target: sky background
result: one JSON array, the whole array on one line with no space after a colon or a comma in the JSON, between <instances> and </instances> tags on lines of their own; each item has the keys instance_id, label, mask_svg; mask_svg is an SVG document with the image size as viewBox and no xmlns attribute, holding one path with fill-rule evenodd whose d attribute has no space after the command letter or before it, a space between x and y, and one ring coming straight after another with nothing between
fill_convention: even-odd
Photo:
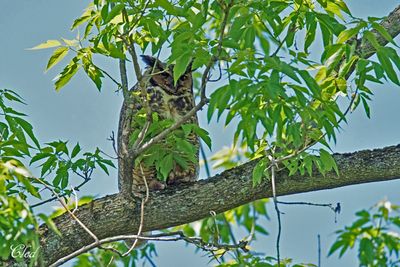
<instances>
[{"instance_id":1,"label":"sky background","mask_svg":"<svg viewBox=\"0 0 400 267\"><path fill-rule=\"evenodd\" d=\"M67 1L55 0L50 1L40 0L2 0L0 10L0 88L10 88L21 94L28 104L19 108L27 113L37 135L42 142L48 142L54 140L70 140L71 144L79 142L84 149L91 150L98 146L112 155L111 142L106 140L113 131L117 132L118 116L123 97L115 93L115 86L106 79L100 94L90 80L81 72L64 88L59 92L55 92L52 80L59 71L57 67L47 73L44 70L52 50L25 50L49 39L69 38L73 39L77 33L71 33L69 29L74 19L79 16L90 1L71 0ZM308 262L317 263L317 234L321 235L322 255L326 255L335 238L334 231L354 221L354 213L361 209L370 207L385 198L400 205L400 181L385 182L359 185L282 197L281 201L307 201L321 203L342 203L342 213L338 218L338 222L334 224L334 216L329 209L298 206L282 206L283 236L281 243L281 256L293 258L297 262ZM371 119L366 118L362 108L350 115L349 125L344 125L333 148L334 152L349 152L362 149L378 148L400 143L400 104L400 88L390 84L372 86L374 94L371 104ZM192 247L186 247L184 243L158 243L157 247L159 257L155 259L157 266L206 266L209 259L200 253L194 254ZM386 15L398 5L398 0L348 0L348 5L354 16L365 17L371 16L378 17ZM116 172L114 169L109 177L101 173L93 177L92 183L79 193L100 196L117 192ZM216 124L207 125L203 114L199 114L201 126L209 130L213 141L213 150L217 151L225 145L230 145L231 130ZM257 249L269 255L275 255L274 245L277 227L272 205L268 205L271 221L266 221L264 225L271 234L261 239L254 244ZM339 262L336 255L322 259L322 267L344 266L356 266L356 254L349 254ZM105 59L96 61L117 78L117 62ZM49 210L54 203L42 209Z\"/></svg>"}]
</instances>

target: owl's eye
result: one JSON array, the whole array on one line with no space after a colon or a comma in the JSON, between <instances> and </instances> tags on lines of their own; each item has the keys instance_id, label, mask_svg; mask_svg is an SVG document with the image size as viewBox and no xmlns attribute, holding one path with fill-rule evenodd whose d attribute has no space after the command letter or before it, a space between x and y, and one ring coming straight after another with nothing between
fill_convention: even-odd
<instances>
[{"instance_id":1,"label":"owl's eye","mask_svg":"<svg viewBox=\"0 0 400 267\"><path fill-rule=\"evenodd\" d=\"M166 72L161 72L161 76L164 78L168 78L170 75Z\"/></svg>"}]
</instances>

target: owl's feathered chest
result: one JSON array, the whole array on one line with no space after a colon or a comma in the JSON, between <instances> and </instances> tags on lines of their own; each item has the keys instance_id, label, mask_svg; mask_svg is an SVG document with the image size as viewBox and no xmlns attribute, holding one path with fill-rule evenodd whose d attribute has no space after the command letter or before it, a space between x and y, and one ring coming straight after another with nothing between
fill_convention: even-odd
<instances>
[{"instance_id":1,"label":"owl's feathered chest","mask_svg":"<svg viewBox=\"0 0 400 267\"><path fill-rule=\"evenodd\" d=\"M153 86L146 89L149 97L149 103L152 111L157 113L161 119L169 119L178 120L187 113L194 107L193 96L190 91L185 94L178 95L170 94L162 88L158 86Z\"/></svg>"}]
</instances>

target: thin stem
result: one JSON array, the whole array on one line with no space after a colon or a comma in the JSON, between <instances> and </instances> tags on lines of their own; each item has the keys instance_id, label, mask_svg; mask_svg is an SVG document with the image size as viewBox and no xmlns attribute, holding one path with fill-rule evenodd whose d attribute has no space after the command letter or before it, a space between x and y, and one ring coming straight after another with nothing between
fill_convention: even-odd
<instances>
[{"instance_id":1,"label":"thin stem","mask_svg":"<svg viewBox=\"0 0 400 267\"><path fill-rule=\"evenodd\" d=\"M91 250L101 245L108 243L130 239L135 239L153 241L162 241L169 242L182 240L188 243L193 244L202 249L209 252L215 252L219 250L223 250L228 251L233 250L240 249L245 252L248 252L247 246L247 242L241 241L237 244L231 244L209 243L204 242L201 238L195 237L187 237L182 231L176 231L178 232L173 232L157 234L149 236L127 235L120 235L107 238L99 240L81 248L78 250L58 260L48 267L55 267L60 265L76 257L81 254Z\"/></svg>"},{"instance_id":2,"label":"thin stem","mask_svg":"<svg viewBox=\"0 0 400 267\"><path fill-rule=\"evenodd\" d=\"M76 216L68 207L57 193L43 181L35 177L33 178L43 185L55 195L60 203L63 207L69 214L85 231L94 239L97 244L99 240L96 235L81 222Z\"/></svg>"},{"instance_id":3,"label":"thin stem","mask_svg":"<svg viewBox=\"0 0 400 267\"><path fill-rule=\"evenodd\" d=\"M32 205L29 206L32 208L34 208L42 205L53 201L58 199L59 196L61 198L67 195L67 193L63 193L63 194L49 198L49 199L42 201ZM79 191L80 188L91 180L91 178L87 178L81 183L77 186L73 188L74 190ZM47 185L46 188L48 189ZM53 191L52 189L51 191Z\"/></svg>"},{"instance_id":4,"label":"thin stem","mask_svg":"<svg viewBox=\"0 0 400 267\"><path fill-rule=\"evenodd\" d=\"M144 207L147 202L148 202L149 196L149 188L147 182L147 180L142 167L143 166L139 165L142 176L146 190L146 195L144 199L142 199L141 204L141 205L140 224L138 230L137 236L139 236L142 234L142 230L144 223ZM133 243L127 252L123 254L123 258L124 257L130 254L131 252L136 246L139 239L135 239Z\"/></svg>"}]
</instances>

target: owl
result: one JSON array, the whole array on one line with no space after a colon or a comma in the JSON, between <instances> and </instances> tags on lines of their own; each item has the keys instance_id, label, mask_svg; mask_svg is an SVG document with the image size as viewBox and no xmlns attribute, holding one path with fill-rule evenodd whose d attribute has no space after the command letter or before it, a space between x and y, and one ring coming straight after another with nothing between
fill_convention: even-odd
<instances>
[{"instance_id":1,"label":"owl","mask_svg":"<svg viewBox=\"0 0 400 267\"><path fill-rule=\"evenodd\" d=\"M174 85L173 72L173 65L168 65L150 56L141 56L147 67L143 74L143 78L147 83L146 90L148 103L153 116L156 114L159 121L165 120L176 121L189 112L195 106L193 90L193 83L191 66L189 66L185 72ZM167 186L171 186L182 183L196 181L198 174L198 164L199 142L198 138L194 132L191 132L186 138L189 143L195 148L196 163L190 161L185 168L173 161L173 167L171 172L169 173L165 182L160 181L157 177L157 169L153 166L147 166L142 163L137 164L133 166L132 175L132 190L135 196L142 196L146 189L143 176L145 178L149 190L158 190L163 189ZM135 119L135 114L139 114L138 110L143 108L140 102L133 106L133 122ZM198 124L197 116L196 114L184 123ZM132 122L133 131L139 126ZM138 90L136 85L133 91Z\"/></svg>"}]
</instances>

